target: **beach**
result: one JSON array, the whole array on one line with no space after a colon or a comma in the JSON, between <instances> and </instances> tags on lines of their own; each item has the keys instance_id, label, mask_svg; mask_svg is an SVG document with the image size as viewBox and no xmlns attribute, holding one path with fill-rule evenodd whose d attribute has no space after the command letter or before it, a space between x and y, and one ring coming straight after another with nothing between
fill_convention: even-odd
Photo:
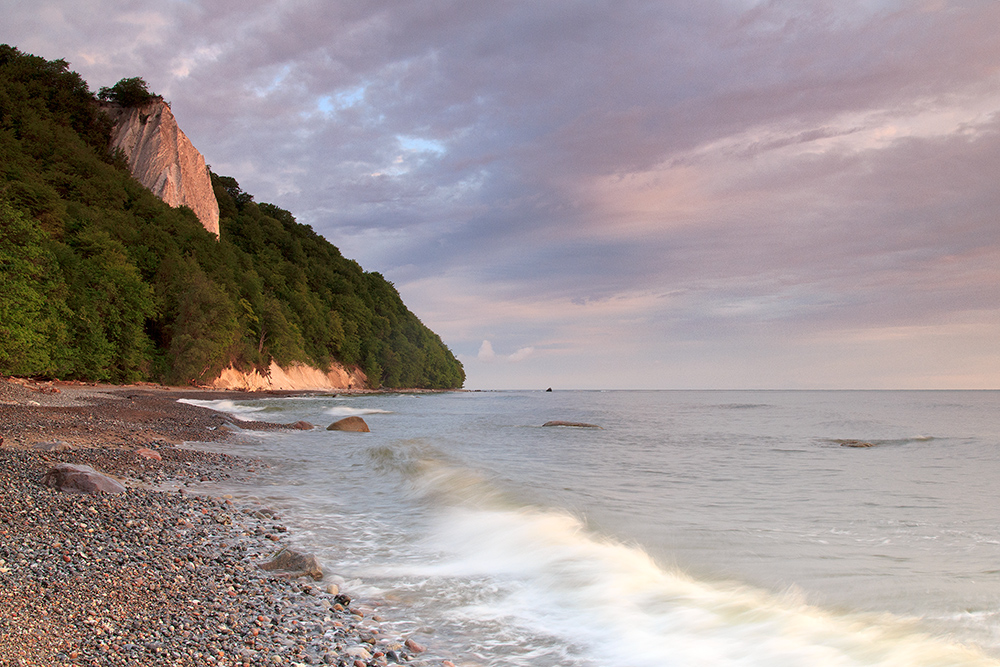
<instances>
[{"instance_id":1,"label":"beach","mask_svg":"<svg viewBox=\"0 0 1000 667\"><path fill-rule=\"evenodd\" d=\"M1000 542L995 513L1000 457L995 441L999 392L614 392L554 391L412 393L238 392L0 382L0 606L0 665L338 664L353 667L400 663L430 667L576 667L724 665L994 666L999 664L996 564ZM125 481L127 492L99 496L70 495L41 483L60 462L91 465ZM264 571L283 548L316 557L324 578L298 574ZM371 432L330 431L322 426L349 417L363 418ZM318 428L294 429L302 420Z\"/></svg>"},{"instance_id":2,"label":"beach","mask_svg":"<svg viewBox=\"0 0 1000 667\"><path fill-rule=\"evenodd\" d=\"M184 442L222 442L242 429L268 430L288 427L261 422L233 424L232 417L176 401L183 397L240 397L239 393L175 390L149 385L123 387L0 379L0 602L0 665L239 665L288 664L383 665L401 661L419 665L423 647L405 637L382 633L376 601L356 601L330 577L296 576L298 572L261 569L286 548L290 533L271 509L197 493L200 484L223 480L253 481L263 462L181 447ZM92 495L66 492L42 484L46 472L61 463L86 464L125 483L125 492Z\"/></svg>"}]
</instances>

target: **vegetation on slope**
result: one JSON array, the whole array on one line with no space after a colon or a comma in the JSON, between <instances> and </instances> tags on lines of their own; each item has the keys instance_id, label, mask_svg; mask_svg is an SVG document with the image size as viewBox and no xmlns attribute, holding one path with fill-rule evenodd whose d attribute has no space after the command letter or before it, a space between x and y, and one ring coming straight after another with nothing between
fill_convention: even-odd
<instances>
[{"instance_id":1,"label":"vegetation on slope","mask_svg":"<svg viewBox=\"0 0 1000 667\"><path fill-rule=\"evenodd\" d=\"M298 361L324 368L332 361L361 366L373 386L455 388L465 381L462 366L445 345L406 308L393 286L377 273L367 273L312 230L275 205L257 203L231 178L212 175L221 214L221 240L205 230L189 208L171 209L133 179L121 158L108 151L110 125L84 81L61 60L48 61L0 44L0 373L119 382L151 379L174 383L206 381L230 364L245 370ZM130 79L102 92L104 97L147 92L141 79Z\"/></svg>"}]
</instances>

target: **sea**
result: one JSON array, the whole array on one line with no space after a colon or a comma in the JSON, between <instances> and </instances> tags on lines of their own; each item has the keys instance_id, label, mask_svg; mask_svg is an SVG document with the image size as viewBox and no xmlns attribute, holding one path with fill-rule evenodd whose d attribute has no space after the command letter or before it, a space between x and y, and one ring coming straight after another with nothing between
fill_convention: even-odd
<instances>
[{"instance_id":1,"label":"sea","mask_svg":"<svg viewBox=\"0 0 1000 667\"><path fill-rule=\"evenodd\" d=\"M197 445L265 461L252 485L234 483L205 490L274 508L289 528L293 547L319 556L329 577L353 597L374 606L388 629L428 646L418 664L439 665L444 658L462 667L915 666L1000 665L1000 391L469 391L444 393L331 395L189 402L245 419L287 423L305 420L319 426L313 431L251 431L224 445ZM362 416L371 433L326 431L327 424L349 415ZM552 420L587 423L600 427L542 426Z\"/></svg>"}]
</instances>

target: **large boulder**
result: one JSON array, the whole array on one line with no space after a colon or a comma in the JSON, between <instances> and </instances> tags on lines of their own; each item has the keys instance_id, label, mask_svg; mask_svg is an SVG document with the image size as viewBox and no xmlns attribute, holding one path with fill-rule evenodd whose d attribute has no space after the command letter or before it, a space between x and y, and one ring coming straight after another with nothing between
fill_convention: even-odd
<instances>
[{"instance_id":1,"label":"large boulder","mask_svg":"<svg viewBox=\"0 0 1000 667\"><path fill-rule=\"evenodd\" d=\"M326 430L337 431L360 432L371 432L365 421L360 417L356 416L349 416L330 424Z\"/></svg>"},{"instance_id":2,"label":"large boulder","mask_svg":"<svg viewBox=\"0 0 1000 667\"><path fill-rule=\"evenodd\" d=\"M78 464L61 463L48 470L42 478L42 483L68 493L73 493L95 495L103 493L123 493L126 489L121 483L109 476L99 472L90 466Z\"/></svg>"},{"instance_id":3,"label":"large boulder","mask_svg":"<svg viewBox=\"0 0 1000 667\"><path fill-rule=\"evenodd\" d=\"M275 556L272 560L260 565L261 569L274 572L280 576L294 579L304 575L320 581L323 577L322 567L315 555L300 553L290 549L284 549Z\"/></svg>"},{"instance_id":4,"label":"large boulder","mask_svg":"<svg viewBox=\"0 0 1000 667\"><path fill-rule=\"evenodd\" d=\"M593 424L580 422L576 422L557 420L549 421L543 424L543 427L554 427L559 426L563 427L594 428L600 429L603 427Z\"/></svg>"}]
</instances>

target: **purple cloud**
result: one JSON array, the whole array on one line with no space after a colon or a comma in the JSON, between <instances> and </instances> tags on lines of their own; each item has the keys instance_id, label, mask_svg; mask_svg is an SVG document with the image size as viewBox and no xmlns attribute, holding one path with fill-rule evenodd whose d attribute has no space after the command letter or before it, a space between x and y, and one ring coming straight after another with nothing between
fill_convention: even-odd
<instances>
[{"instance_id":1,"label":"purple cloud","mask_svg":"<svg viewBox=\"0 0 1000 667\"><path fill-rule=\"evenodd\" d=\"M8 1L0 39L48 58L66 57L94 88L139 74L170 100L183 128L217 171L235 176L248 192L289 209L359 261L395 281L408 304L466 359L471 386L504 386L561 373L579 384L626 386L814 386L806 368L821 369L828 386L993 386L1000 363L981 343L1000 328L996 290L1000 235L996 225L999 87L994 65L1000 57L1000 4L980 2L713 2L386 2L52 2L25 7ZM480 364L484 339L510 356L529 349L518 364ZM618 373L596 370L592 382L570 370L602 355ZM881 352L878 376L843 357L866 358ZM937 349L939 367L931 373L912 364ZM655 359L680 371L657 376Z\"/></svg>"}]
</instances>

